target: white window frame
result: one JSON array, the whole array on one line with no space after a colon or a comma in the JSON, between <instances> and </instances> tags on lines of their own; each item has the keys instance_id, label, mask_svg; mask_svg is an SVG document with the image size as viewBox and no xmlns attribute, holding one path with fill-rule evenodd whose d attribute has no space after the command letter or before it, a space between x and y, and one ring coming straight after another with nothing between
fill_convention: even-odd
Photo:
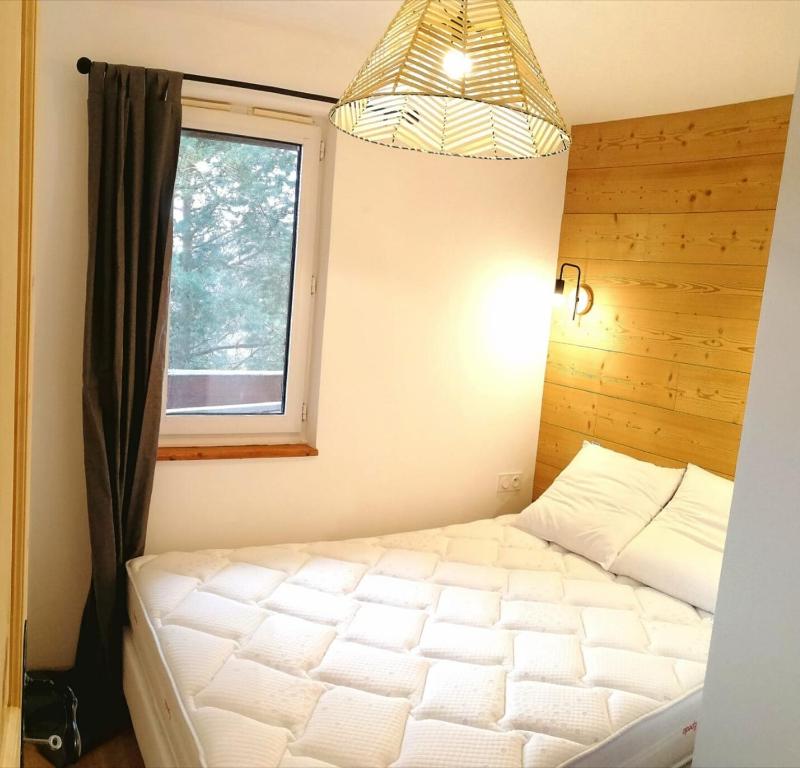
<instances>
[{"instance_id":1,"label":"white window frame","mask_svg":"<svg viewBox=\"0 0 800 768\"><path fill-rule=\"evenodd\" d=\"M170 415L166 414L168 371L165 367L160 445L230 445L255 443L262 444L304 441L304 423L307 418L310 360L312 341L318 217L320 202L320 173L322 137L320 129L311 122L258 116L257 114L183 105L182 128L293 144L301 146L299 200L297 214L295 257L289 320L290 324L284 413L265 415Z\"/></svg>"}]
</instances>

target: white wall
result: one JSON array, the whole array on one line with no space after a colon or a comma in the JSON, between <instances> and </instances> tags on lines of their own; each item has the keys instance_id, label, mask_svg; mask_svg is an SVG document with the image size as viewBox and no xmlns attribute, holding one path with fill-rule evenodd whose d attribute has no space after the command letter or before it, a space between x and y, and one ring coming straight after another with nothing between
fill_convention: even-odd
<instances>
[{"instance_id":1,"label":"white wall","mask_svg":"<svg viewBox=\"0 0 800 768\"><path fill-rule=\"evenodd\" d=\"M800 112L800 86L794 102L760 320L722 573L694 763L701 768L800 766L800 556L800 410L797 399L800 370L797 335L797 314L800 291Z\"/></svg>"},{"instance_id":2,"label":"white wall","mask_svg":"<svg viewBox=\"0 0 800 768\"><path fill-rule=\"evenodd\" d=\"M317 429L318 458L165 464L158 467L148 535L149 551L360 535L472 519L520 509L530 496L553 279L567 159L497 163L433 157L385 149L340 136L336 146L326 298ZM341 91L367 51L267 25L244 24L196 12L189 2L157 4L93 3L48 0L40 4L35 247L36 293L29 627L29 661L32 666L70 666L89 573L81 433L80 387L86 247L86 82L73 68L78 56L250 79L331 94ZM524 491L511 496L495 494L497 473L524 470Z\"/></svg>"}]
</instances>

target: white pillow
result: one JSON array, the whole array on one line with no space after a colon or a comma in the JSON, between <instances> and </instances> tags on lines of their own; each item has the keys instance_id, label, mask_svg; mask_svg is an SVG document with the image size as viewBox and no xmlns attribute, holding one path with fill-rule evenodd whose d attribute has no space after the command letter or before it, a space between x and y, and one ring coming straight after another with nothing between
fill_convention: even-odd
<instances>
[{"instance_id":1,"label":"white pillow","mask_svg":"<svg viewBox=\"0 0 800 768\"><path fill-rule=\"evenodd\" d=\"M674 497L659 515L637 536L623 550L610 568L613 572L631 577L652 587L710 612L714 613L724 545L733 490L733 482L690 464Z\"/></svg>"},{"instance_id":2,"label":"white pillow","mask_svg":"<svg viewBox=\"0 0 800 768\"><path fill-rule=\"evenodd\" d=\"M554 542L607 568L631 539L648 524L673 495L685 470L659 467L585 441L578 454L541 496L521 513L515 525L541 538Z\"/></svg>"}]
</instances>

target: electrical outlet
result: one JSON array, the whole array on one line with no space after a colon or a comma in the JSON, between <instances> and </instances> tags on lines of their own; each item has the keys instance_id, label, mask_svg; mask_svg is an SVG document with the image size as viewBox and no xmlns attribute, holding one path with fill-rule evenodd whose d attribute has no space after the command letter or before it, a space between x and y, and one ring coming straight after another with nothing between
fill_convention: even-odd
<instances>
[{"instance_id":1,"label":"electrical outlet","mask_svg":"<svg viewBox=\"0 0 800 768\"><path fill-rule=\"evenodd\" d=\"M516 473L506 473L498 475L497 493L511 493L519 491L521 489L522 477L521 471Z\"/></svg>"}]
</instances>

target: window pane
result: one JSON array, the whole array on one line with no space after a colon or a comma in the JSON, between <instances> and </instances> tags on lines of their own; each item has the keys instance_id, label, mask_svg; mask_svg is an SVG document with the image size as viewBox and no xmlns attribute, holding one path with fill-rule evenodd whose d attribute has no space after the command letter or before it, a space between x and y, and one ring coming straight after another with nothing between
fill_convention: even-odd
<instances>
[{"instance_id":1,"label":"window pane","mask_svg":"<svg viewBox=\"0 0 800 768\"><path fill-rule=\"evenodd\" d=\"M174 197L173 255L170 296L167 414L280 414L284 412L300 164L300 146L211 133L183 130Z\"/></svg>"}]
</instances>

